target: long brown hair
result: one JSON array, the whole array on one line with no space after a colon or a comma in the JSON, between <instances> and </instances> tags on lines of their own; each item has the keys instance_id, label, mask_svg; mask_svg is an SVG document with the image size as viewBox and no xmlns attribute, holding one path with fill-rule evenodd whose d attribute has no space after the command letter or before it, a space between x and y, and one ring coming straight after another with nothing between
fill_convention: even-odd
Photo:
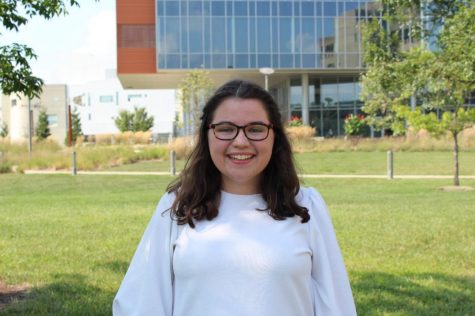
<instances>
[{"instance_id":1,"label":"long brown hair","mask_svg":"<svg viewBox=\"0 0 475 316\"><path fill-rule=\"evenodd\" d=\"M177 220L178 224L188 224L194 229L194 221L199 221L204 219L211 220L218 215L221 193L221 174L212 161L209 150L208 135L208 127L218 106L226 99L233 97L245 99L255 99L261 101L265 108L272 124L275 137L271 158L263 173L260 184L262 197L267 203L267 213L277 220L283 220L296 215L301 217L303 224L311 218L307 209L297 204L295 198L300 188L299 181L295 167L290 143L285 133L278 107L271 95L259 86L253 83L241 80L233 80L218 88L204 106L199 129L197 143L189 157L185 166L179 177L168 186L167 191L176 193L176 198L171 207L172 216Z\"/></svg>"}]
</instances>

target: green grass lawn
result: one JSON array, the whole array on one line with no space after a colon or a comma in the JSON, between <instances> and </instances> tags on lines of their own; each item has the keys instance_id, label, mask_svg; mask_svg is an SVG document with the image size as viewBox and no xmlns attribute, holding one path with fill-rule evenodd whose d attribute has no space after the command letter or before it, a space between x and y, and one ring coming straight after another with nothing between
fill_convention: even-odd
<instances>
[{"instance_id":1,"label":"green grass lawn","mask_svg":"<svg viewBox=\"0 0 475 316\"><path fill-rule=\"evenodd\" d=\"M126 270L131 257L157 202L171 178L160 176L110 176L24 175L9 174L0 176L0 281L7 284L29 283L32 287L27 298L11 305L0 313L6 315L110 315L112 300ZM442 192L438 188L451 182L447 180L421 180L305 179L305 185L317 187L328 203L350 277L359 315L475 315L475 192ZM463 184L475 187L475 180L464 180Z\"/></svg>"},{"instance_id":2,"label":"green grass lawn","mask_svg":"<svg viewBox=\"0 0 475 316\"><path fill-rule=\"evenodd\" d=\"M315 174L352 174L359 175L363 174L376 175L382 175L386 174L387 162L387 156L386 152L333 152L311 153L303 153L295 155L297 164L302 173ZM394 171L395 175L452 175L453 171L453 156L452 152L394 152ZM170 171L170 162L157 160L155 161L147 161L114 167L106 170L117 171ZM475 152L470 151L460 153L460 175L475 175ZM181 170L185 164L184 160L177 160L177 170Z\"/></svg>"}]
</instances>

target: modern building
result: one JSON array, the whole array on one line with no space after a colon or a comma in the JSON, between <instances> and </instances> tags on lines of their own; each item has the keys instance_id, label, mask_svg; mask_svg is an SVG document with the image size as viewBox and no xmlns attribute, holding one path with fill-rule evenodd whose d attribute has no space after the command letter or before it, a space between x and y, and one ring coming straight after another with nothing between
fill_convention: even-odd
<instances>
[{"instance_id":1,"label":"modern building","mask_svg":"<svg viewBox=\"0 0 475 316\"><path fill-rule=\"evenodd\" d=\"M168 139L168 136L174 132L174 122L176 114L176 98L174 90L149 90L124 89L117 78L115 70L110 70L106 75L106 79L73 86L70 87L71 105L78 111L80 115L82 131L84 135L113 134L120 132L115 125L114 120L122 109L133 113L135 107L140 108L145 108L149 116L154 117L154 124L151 131L156 139Z\"/></svg>"},{"instance_id":2,"label":"modern building","mask_svg":"<svg viewBox=\"0 0 475 316\"><path fill-rule=\"evenodd\" d=\"M319 135L343 135L343 120L350 113L358 113L362 105L358 98L360 89L358 78L363 70L361 48L361 22L371 18L381 18L381 11L375 1L358 0L354 1L264 0L117 0L117 36L118 76L123 86L128 89L175 88L190 69L203 68L210 70L211 76L218 85L230 79L242 78L264 85L264 75L259 72L259 68L268 67L275 71L269 78L269 89L278 101L285 120L295 116L301 117L304 123L316 126Z\"/></svg>"},{"instance_id":3,"label":"modern building","mask_svg":"<svg viewBox=\"0 0 475 316\"><path fill-rule=\"evenodd\" d=\"M57 84L54 85L44 85L43 90L39 98L30 99L23 95L11 94L13 95L2 95L2 121L7 124L10 141L14 143L24 143L28 141L30 135L34 136L36 127L38 122L39 112L46 111L52 139L61 144L63 144L66 137L67 121L67 108L68 102L67 85ZM29 134L29 125L31 128L31 134Z\"/></svg>"}]
</instances>

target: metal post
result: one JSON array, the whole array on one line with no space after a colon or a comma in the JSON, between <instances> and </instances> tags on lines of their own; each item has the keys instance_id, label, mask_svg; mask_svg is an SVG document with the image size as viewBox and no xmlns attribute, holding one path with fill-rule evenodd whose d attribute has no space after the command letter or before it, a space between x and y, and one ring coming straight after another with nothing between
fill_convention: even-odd
<instances>
[{"instance_id":1,"label":"metal post","mask_svg":"<svg viewBox=\"0 0 475 316\"><path fill-rule=\"evenodd\" d=\"M176 174L176 152L172 150L171 152L170 150L170 171L172 176L175 176Z\"/></svg>"},{"instance_id":2,"label":"metal post","mask_svg":"<svg viewBox=\"0 0 475 316\"><path fill-rule=\"evenodd\" d=\"M268 91L268 76L266 73L265 78L265 90Z\"/></svg>"},{"instance_id":3,"label":"metal post","mask_svg":"<svg viewBox=\"0 0 475 316\"><path fill-rule=\"evenodd\" d=\"M28 150L30 158L31 158L32 148L32 115L31 104L31 100L32 99L28 98Z\"/></svg>"},{"instance_id":4,"label":"metal post","mask_svg":"<svg viewBox=\"0 0 475 316\"><path fill-rule=\"evenodd\" d=\"M77 162L76 151L73 151L72 156L72 174L73 176L77 175Z\"/></svg>"},{"instance_id":5,"label":"metal post","mask_svg":"<svg viewBox=\"0 0 475 316\"><path fill-rule=\"evenodd\" d=\"M393 153L390 149L388 152L387 150L387 175L390 180L394 178L393 160Z\"/></svg>"}]
</instances>

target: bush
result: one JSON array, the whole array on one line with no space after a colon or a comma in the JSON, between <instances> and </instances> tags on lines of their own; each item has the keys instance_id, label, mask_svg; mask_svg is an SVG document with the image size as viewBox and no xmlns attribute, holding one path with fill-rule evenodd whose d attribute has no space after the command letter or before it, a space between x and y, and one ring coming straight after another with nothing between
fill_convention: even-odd
<instances>
[{"instance_id":1,"label":"bush","mask_svg":"<svg viewBox=\"0 0 475 316\"><path fill-rule=\"evenodd\" d=\"M345 118L344 123L344 130L346 135L353 136L359 136L363 134L364 130L367 126L364 115L356 115L350 114Z\"/></svg>"},{"instance_id":2,"label":"bush","mask_svg":"<svg viewBox=\"0 0 475 316\"><path fill-rule=\"evenodd\" d=\"M290 127L298 127L303 126L303 123L301 119L297 116L292 116L287 125Z\"/></svg>"}]
</instances>

